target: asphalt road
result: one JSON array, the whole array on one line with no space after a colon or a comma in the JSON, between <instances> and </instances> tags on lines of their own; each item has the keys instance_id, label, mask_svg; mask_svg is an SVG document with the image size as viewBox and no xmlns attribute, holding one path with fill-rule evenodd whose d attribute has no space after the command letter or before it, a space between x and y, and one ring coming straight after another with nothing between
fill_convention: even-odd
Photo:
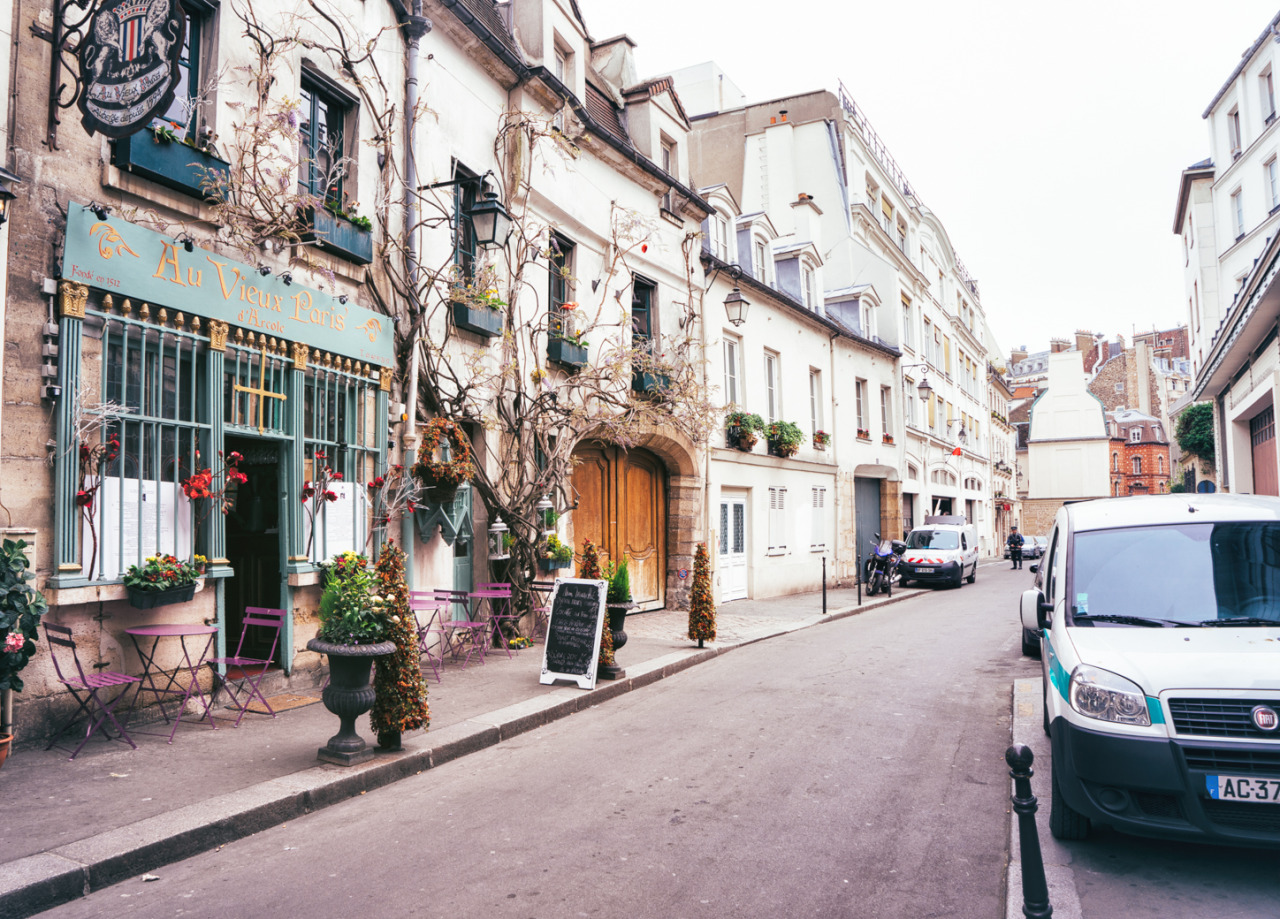
<instances>
[{"instance_id":1,"label":"asphalt road","mask_svg":"<svg viewBox=\"0 0 1280 919\"><path fill-rule=\"evenodd\" d=\"M1031 577L996 563L980 571L976 582L746 647L586 712L316 814L154 872L158 881L129 880L46 914L52 916L256 917L273 913L293 916L568 917L944 917L1003 916L1009 789L1003 755L1009 741L1010 687L1016 678L1036 675L1038 663L1020 657L1012 615L1016 594Z\"/></svg>"}]
</instances>

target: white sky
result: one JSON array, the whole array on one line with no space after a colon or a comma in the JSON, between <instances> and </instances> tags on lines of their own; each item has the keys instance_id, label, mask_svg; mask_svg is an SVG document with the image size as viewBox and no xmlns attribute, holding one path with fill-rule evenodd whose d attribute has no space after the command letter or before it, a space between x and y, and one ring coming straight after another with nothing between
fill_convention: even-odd
<instances>
[{"instance_id":1,"label":"white sky","mask_svg":"<svg viewBox=\"0 0 1280 919\"><path fill-rule=\"evenodd\" d=\"M609 0L577 0L594 40L626 32L637 44L637 71L644 78L714 59L752 102L845 84L926 204L941 218L960 256L979 285L989 322L1005 354L1016 344L1044 350L1051 336L1069 336L1078 328L1113 335L1187 322L1180 243L1172 228L1180 172L1209 155L1208 130L1201 114L1249 47L1277 12L1276 0L1194 0L1084 0L1068 6L1016 0L901 0L895 3L836 3L831 0L709 2L705 0L647 0L639 5Z\"/></svg>"}]
</instances>

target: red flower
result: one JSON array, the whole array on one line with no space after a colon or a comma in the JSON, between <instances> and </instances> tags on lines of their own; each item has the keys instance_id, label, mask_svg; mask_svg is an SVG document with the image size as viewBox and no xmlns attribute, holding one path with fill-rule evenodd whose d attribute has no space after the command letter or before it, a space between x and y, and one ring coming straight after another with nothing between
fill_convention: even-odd
<instances>
[{"instance_id":1,"label":"red flower","mask_svg":"<svg viewBox=\"0 0 1280 919\"><path fill-rule=\"evenodd\" d=\"M324 497L325 500L331 502L336 502L338 499L338 495L330 490L325 492Z\"/></svg>"},{"instance_id":2,"label":"red flower","mask_svg":"<svg viewBox=\"0 0 1280 919\"><path fill-rule=\"evenodd\" d=\"M93 495L92 491L81 490L77 492L76 500L76 504L81 507L91 507L93 499Z\"/></svg>"},{"instance_id":3,"label":"red flower","mask_svg":"<svg viewBox=\"0 0 1280 919\"><path fill-rule=\"evenodd\" d=\"M642 253L647 253L648 248L648 244L642 244L641 251L642 249Z\"/></svg>"}]
</instances>

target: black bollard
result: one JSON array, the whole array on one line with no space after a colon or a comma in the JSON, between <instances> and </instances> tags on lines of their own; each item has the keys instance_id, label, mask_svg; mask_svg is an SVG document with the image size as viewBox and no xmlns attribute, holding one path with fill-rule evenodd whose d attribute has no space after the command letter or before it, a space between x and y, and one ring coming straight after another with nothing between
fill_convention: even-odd
<instances>
[{"instance_id":1,"label":"black bollard","mask_svg":"<svg viewBox=\"0 0 1280 919\"><path fill-rule=\"evenodd\" d=\"M1023 904L1023 915L1029 919L1049 919L1052 915L1035 817L1038 802L1031 790L1032 765L1034 756L1030 748L1020 743L1009 746L1005 756L1015 788L1011 799L1019 824Z\"/></svg>"},{"instance_id":2,"label":"black bollard","mask_svg":"<svg viewBox=\"0 0 1280 919\"><path fill-rule=\"evenodd\" d=\"M822 561L822 612L824 616L827 614L827 590L826 559L824 554Z\"/></svg>"}]
</instances>

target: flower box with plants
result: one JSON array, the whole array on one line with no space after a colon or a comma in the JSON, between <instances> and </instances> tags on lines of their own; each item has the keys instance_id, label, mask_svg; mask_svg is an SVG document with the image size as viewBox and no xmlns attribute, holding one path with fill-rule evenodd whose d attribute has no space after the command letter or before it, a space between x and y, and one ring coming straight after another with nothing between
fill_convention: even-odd
<instances>
[{"instance_id":1,"label":"flower box with plants","mask_svg":"<svg viewBox=\"0 0 1280 919\"><path fill-rule=\"evenodd\" d=\"M568 568L572 566L574 554L572 547L561 542L557 534L553 534L548 536L539 553L539 565L545 571L550 571Z\"/></svg>"},{"instance_id":2,"label":"flower box with plants","mask_svg":"<svg viewBox=\"0 0 1280 919\"><path fill-rule=\"evenodd\" d=\"M464 431L457 423L445 418L438 417L431 420L422 431L422 443L418 452L417 461L411 470L412 474L427 491L427 500L438 505L452 500L459 486L470 480L474 472L471 448Z\"/></svg>"},{"instance_id":3,"label":"flower box with plants","mask_svg":"<svg viewBox=\"0 0 1280 919\"><path fill-rule=\"evenodd\" d=\"M798 425L790 422L776 421L766 426L765 430L770 454L785 458L793 456L797 453L804 438L803 433Z\"/></svg>"},{"instance_id":4,"label":"flower box with plants","mask_svg":"<svg viewBox=\"0 0 1280 919\"><path fill-rule=\"evenodd\" d=\"M726 415L725 421L726 427L726 441L728 446L749 453L758 441L760 432L764 430L764 422L760 415L739 410L731 410Z\"/></svg>"},{"instance_id":5,"label":"flower box with plants","mask_svg":"<svg viewBox=\"0 0 1280 919\"><path fill-rule=\"evenodd\" d=\"M496 275L492 268L486 268L473 278L468 278L459 267L455 267L451 281L448 295L455 327L483 336L490 337L501 334L503 329L503 309L507 304L501 297L497 288Z\"/></svg>"},{"instance_id":6,"label":"flower box with plants","mask_svg":"<svg viewBox=\"0 0 1280 919\"><path fill-rule=\"evenodd\" d=\"M198 578L203 575L203 557L197 556L195 561L182 561L171 555L149 556L141 566L132 564L124 575L123 582L126 587L130 604L136 609L150 609L165 605L187 601L193 599Z\"/></svg>"},{"instance_id":7,"label":"flower box with plants","mask_svg":"<svg viewBox=\"0 0 1280 919\"><path fill-rule=\"evenodd\" d=\"M870 429L857 428L857 435L858 439L867 440L871 439Z\"/></svg>"},{"instance_id":8,"label":"flower box with plants","mask_svg":"<svg viewBox=\"0 0 1280 919\"><path fill-rule=\"evenodd\" d=\"M369 218L356 215L354 204L343 210L334 205L327 205L310 208L307 216L312 228L310 238L318 243L320 248L360 265L370 264L373 260L372 222Z\"/></svg>"},{"instance_id":9,"label":"flower box with plants","mask_svg":"<svg viewBox=\"0 0 1280 919\"><path fill-rule=\"evenodd\" d=\"M825 451L830 443L830 433L820 430L816 430L813 435L813 447L817 450Z\"/></svg>"},{"instance_id":10,"label":"flower box with plants","mask_svg":"<svg viewBox=\"0 0 1280 919\"><path fill-rule=\"evenodd\" d=\"M882 443L891 445L894 444L894 437L891 435L886 433L882 435Z\"/></svg>"},{"instance_id":11,"label":"flower box with plants","mask_svg":"<svg viewBox=\"0 0 1280 919\"><path fill-rule=\"evenodd\" d=\"M547 351L549 359L563 366L576 370L586 366L588 362L588 346L581 333L573 333L571 337L566 337L553 335L549 337Z\"/></svg>"},{"instance_id":12,"label":"flower box with plants","mask_svg":"<svg viewBox=\"0 0 1280 919\"><path fill-rule=\"evenodd\" d=\"M167 124L142 130L114 142L112 161L119 168L171 188L201 199L217 198L226 186L230 164L206 150L200 148L179 134L180 128Z\"/></svg>"}]
</instances>

